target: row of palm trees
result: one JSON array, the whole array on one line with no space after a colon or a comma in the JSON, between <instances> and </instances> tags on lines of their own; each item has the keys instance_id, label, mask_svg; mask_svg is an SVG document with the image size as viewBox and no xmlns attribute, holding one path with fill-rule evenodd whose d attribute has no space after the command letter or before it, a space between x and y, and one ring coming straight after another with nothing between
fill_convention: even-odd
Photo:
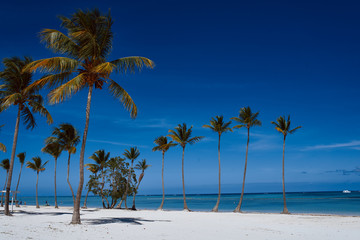
<instances>
[{"instance_id":1,"label":"row of palm trees","mask_svg":"<svg viewBox=\"0 0 360 240\"><path fill-rule=\"evenodd\" d=\"M217 212L219 207L221 192L221 171L220 148L221 137L223 133L230 132L234 129L246 128L247 132L247 141L246 150L244 171L242 185L242 190L239 202L234 212L241 212L241 208L243 200L247 167L249 143L250 141L250 128L257 126L261 126L261 121L257 119L260 112L253 113L250 107L244 107L240 109L238 117L234 117L230 119L238 123L238 124L230 128L231 121L225 122L223 116L216 116L210 120L210 125L203 125L204 128L207 128L218 134L218 162L219 166L218 173L218 196L217 201L212 211ZM190 128L189 129L185 123L179 125L173 130L169 130L169 134L166 136L161 136L155 139L154 143L158 146L153 147L153 151L162 151L162 201L159 210L163 209L165 196L164 183L164 160L165 152L169 150L169 148L177 145L182 147L182 180L183 192L184 210L189 211L186 201L184 178L184 158L185 148L187 144L191 145L201 140L204 136L198 136L192 137L192 125ZM286 203L285 188L285 141L288 134L294 133L298 129L302 127L300 126L290 129L291 120L289 114L287 120L282 116L271 122L277 131L283 134L283 148L282 171L282 182L284 206L283 213L289 213ZM167 136L171 138L172 142L168 140Z\"/></svg>"}]
</instances>

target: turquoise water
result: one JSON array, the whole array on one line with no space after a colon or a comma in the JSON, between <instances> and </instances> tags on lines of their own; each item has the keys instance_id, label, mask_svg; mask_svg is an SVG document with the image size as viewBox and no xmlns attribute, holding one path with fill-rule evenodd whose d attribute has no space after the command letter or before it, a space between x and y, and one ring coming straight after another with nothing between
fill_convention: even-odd
<instances>
[{"instance_id":1,"label":"turquoise water","mask_svg":"<svg viewBox=\"0 0 360 240\"><path fill-rule=\"evenodd\" d=\"M287 203L289 211L293 213L311 213L330 214L353 215L360 216L360 191L353 191L347 195L341 192L313 192L287 193ZM283 205L282 193L258 193L254 194L244 194L242 209L245 212L266 212L277 213L282 211ZM196 195L190 194L186 196L189 209L196 211L210 211L216 203L217 198L217 194L202 194ZM157 209L161 203L162 195L140 195L136 197L136 207L139 209ZM220 202L219 211L233 211L238 203L240 196L239 194L223 194ZM167 195L165 198L164 210L183 210L183 200L182 195ZM59 206L73 206L72 197L68 196L57 197ZM89 196L87 204L88 207L102 207L101 200L99 197ZM50 205L54 206L54 197L50 196L40 196L39 201L40 205L45 205L46 200ZM21 197L20 195L19 199L29 205L35 205L35 197ZM131 208L132 197L129 197L128 202Z\"/></svg>"}]
</instances>

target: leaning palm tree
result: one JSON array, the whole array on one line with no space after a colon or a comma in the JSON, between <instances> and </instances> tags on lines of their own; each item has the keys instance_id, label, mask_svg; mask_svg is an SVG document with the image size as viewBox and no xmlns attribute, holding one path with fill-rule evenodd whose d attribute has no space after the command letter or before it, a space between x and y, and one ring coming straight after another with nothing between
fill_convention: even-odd
<instances>
[{"instance_id":1,"label":"leaning palm tree","mask_svg":"<svg viewBox=\"0 0 360 240\"><path fill-rule=\"evenodd\" d=\"M241 207L244 193L245 181L247 167L248 151L249 144L250 138L250 128L254 126L261 126L261 122L257 118L259 114L259 112L253 113L250 108L248 105L248 107L244 107L240 109L239 116L237 117L230 118L233 120L240 123L240 124L233 127L233 129L242 128L244 127L247 128L247 141L246 154L244 172L243 178L242 189L240 200L234 212L241 212Z\"/></svg>"},{"instance_id":2,"label":"leaning palm tree","mask_svg":"<svg viewBox=\"0 0 360 240\"><path fill-rule=\"evenodd\" d=\"M130 168L128 172L128 176L125 193L123 195L122 200L117 207L118 208L122 207L121 206L122 201L124 200L125 204L125 208L128 209L127 204L127 194L129 190L130 180L131 182L131 177L133 169L133 162L139 157L140 153L140 152L137 147L131 147L130 150L128 150L126 149L123 155L125 156L125 158L130 160L131 162Z\"/></svg>"},{"instance_id":3,"label":"leaning palm tree","mask_svg":"<svg viewBox=\"0 0 360 240\"><path fill-rule=\"evenodd\" d=\"M0 167L2 167L6 172L6 177L4 186L3 191L4 191L6 186L8 177L9 170L10 168L10 164L9 159L5 159L0 162ZM2 191L1 202L1 207L3 207L3 196L4 192L3 193Z\"/></svg>"},{"instance_id":4,"label":"leaning palm tree","mask_svg":"<svg viewBox=\"0 0 360 240\"><path fill-rule=\"evenodd\" d=\"M48 137L45 141L47 144L54 143L58 143L62 149L68 152L67 176L67 182L71 191L73 199L74 203L75 201L75 197L74 192L69 179L70 171L70 164L71 154L75 154L77 149L76 148L80 141L80 136L78 132L74 126L68 123L63 123L58 126L60 127L55 127L52 133L53 136Z\"/></svg>"},{"instance_id":5,"label":"leaning palm tree","mask_svg":"<svg viewBox=\"0 0 360 240\"><path fill-rule=\"evenodd\" d=\"M6 146L2 143L0 143L0 151L6 152ZM1 128L5 125L1 125L0 128L1 131ZM1 112L1 108L0 110Z\"/></svg>"},{"instance_id":6,"label":"leaning palm tree","mask_svg":"<svg viewBox=\"0 0 360 240\"><path fill-rule=\"evenodd\" d=\"M42 147L42 152L50 154L54 159L54 186L55 196L54 194L55 202L55 208L58 208L57 197L57 189L56 180L56 176L57 170L56 172L57 164L57 160L58 158L61 154L63 150L63 146L58 142L50 142L52 143L47 143L43 149Z\"/></svg>"},{"instance_id":7,"label":"leaning palm tree","mask_svg":"<svg viewBox=\"0 0 360 240\"><path fill-rule=\"evenodd\" d=\"M99 170L99 166L96 164L85 164L85 168L86 166L88 171L89 169L89 171L94 174L96 180L97 173ZM82 208L87 209L87 201L88 195L91 190L91 185L90 181L94 180L92 179L90 179L87 188L88 186L88 190L85 198L84 203Z\"/></svg>"},{"instance_id":8,"label":"leaning palm tree","mask_svg":"<svg viewBox=\"0 0 360 240\"><path fill-rule=\"evenodd\" d=\"M84 156L89 124L91 100L94 88L101 90L107 84L111 95L118 99L131 114L132 119L137 116L137 107L128 93L115 81L110 77L111 73L116 72L120 73L133 72L137 69L140 70L144 67L153 68L154 64L149 58L135 56L120 58L112 61L108 61L112 46L113 33L111 29L113 22L110 14L103 15L96 9L92 11L78 11L69 18L61 16L62 25L68 33L66 34L54 29L45 29L40 33L41 41L45 43L48 48L52 49L55 53L64 54L64 57L54 57L35 61L28 66L29 71L39 70L44 72L53 73L34 83L32 87L40 88L46 85L50 87L59 86L50 93L49 97L50 103L59 103L83 89L87 89L88 93L86 109L86 117L80 155L80 179L75 201L72 222L74 224L80 224L80 202L82 190L84 182Z\"/></svg>"},{"instance_id":9,"label":"leaning palm tree","mask_svg":"<svg viewBox=\"0 0 360 240\"><path fill-rule=\"evenodd\" d=\"M135 190L133 194L133 201L132 210L136 210L135 203L135 199L137 191L142 180L144 176L144 172L147 168L151 166L146 163L146 159L144 159L141 161L137 164L136 163L135 169L140 170L141 170L141 173L138 180L138 183Z\"/></svg>"},{"instance_id":10,"label":"leaning palm tree","mask_svg":"<svg viewBox=\"0 0 360 240\"><path fill-rule=\"evenodd\" d=\"M19 161L21 165L21 166L20 170L17 184L15 192L15 199L16 207L20 207L19 206L17 199L18 187L19 187L20 179L22 171L23 165L25 160L26 154L27 153L23 152L18 154L17 155L18 159L19 157Z\"/></svg>"},{"instance_id":11,"label":"leaning palm tree","mask_svg":"<svg viewBox=\"0 0 360 240\"><path fill-rule=\"evenodd\" d=\"M162 210L163 208L165 198L164 183L164 156L166 151L169 150L170 147L176 146L176 144L171 141L169 143L166 136L160 136L155 139L154 142L157 146L156 146L151 150L154 151L161 151L162 153L162 194L162 201L160 207L157 209Z\"/></svg>"},{"instance_id":12,"label":"leaning palm tree","mask_svg":"<svg viewBox=\"0 0 360 240\"><path fill-rule=\"evenodd\" d=\"M204 128L208 128L212 130L213 131L218 133L218 156L219 170L219 174L218 178L219 182L218 191L219 189L218 198L216 204L212 210L213 212L217 212L219 207L220 200L221 194L221 171L220 152L220 142L222 133L224 133L228 131L231 131L232 133L232 129L228 127L231 123L231 121L227 122L224 122L223 117L224 116L215 116L215 118L211 118L210 123L210 125L203 125Z\"/></svg>"},{"instance_id":13,"label":"leaning palm tree","mask_svg":"<svg viewBox=\"0 0 360 240\"><path fill-rule=\"evenodd\" d=\"M188 129L186 124L185 123L181 124L183 125L179 124L175 128L175 130L169 130L169 134L167 135L172 138L172 139L177 145L181 146L183 150L182 155L182 182L183 190L184 210L189 210L189 209L186 202L185 188L184 179L184 154L186 145L189 144L191 145L196 143L200 141L203 137L204 136L199 136L191 137L192 131L193 126L192 126Z\"/></svg>"},{"instance_id":14,"label":"leaning palm tree","mask_svg":"<svg viewBox=\"0 0 360 240\"><path fill-rule=\"evenodd\" d=\"M105 165L109 159L110 155L110 152L106 153L105 150L97 150L93 155L89 157L91 159L95 161L98 166L98 171L101 171L102 180L101 185L100 192L101 194L103 207L105 208L104 198L107 201L107 206L109 206L108 199L103 197L103 191L105 184L105 178L104 169Z\"/></svg>"},{"instance_id":15,"label":"leaning palm tree","mask_svg":"<svg viewBox=\"0 0 360 240\"><path fill-rule=\"evenodd\" d=\"M276 122L272 122L274 121L270 122L275 125L275 129L279 132L283 134L283 151L282 170L282 179L283 197L284 205L283 212L281 213L288 214L289 214L286 203L285 188L285 166L284 162L285 156L285 141L288 133L292 134L298 129L302 127L302 126L295 127L294 129L290 129L290 123L291 123L290 119L290 115L289 114L287 121L285 120L285 116L281 116L277 118Z\"/></svg>"},{"instance_id":16,"label":"leaning palm tree","mask_svg":"<svg viewBox=\"0 0 360 240\"><path fill-rule=\"evenodd\" d=\"M27 161L27 168L33 169L37 173L36 190L36 208L41 208L39 207L38 198L38 185L39 173L45 171L45 165L49 162L47 161L44 163L42 163L42 161L40 157L34 157L32 158L33 162Z\"/></svg>"},{"instance_id":17,"label":"leaning palm tree","mask_svg":"<svg viewBox=\"0 0 360 240\"><path fill-rule=\"evenodd\" d=\"M11 215L9 208L10 187L11 187L13 169L19 130L20 120L23 121L27 129L33 129L36 125L35 119L33 113L38 113L43 116L47 117L47 121L50 125L53 121L47 109L43 105L43 98L37 94L37 89L26 90L31 83L32 79L32 74L28 72L23 71L26 65L33 61L28 57L21 59L17 57L5 58L3 61L5 68L0 74L0 78L2 82L0 86L0 111L3 111L7 109L11 106L17 106L17 115L14 134L10 163L9 175L7 180L4 215Z\"/></svg>"}]
</instances>

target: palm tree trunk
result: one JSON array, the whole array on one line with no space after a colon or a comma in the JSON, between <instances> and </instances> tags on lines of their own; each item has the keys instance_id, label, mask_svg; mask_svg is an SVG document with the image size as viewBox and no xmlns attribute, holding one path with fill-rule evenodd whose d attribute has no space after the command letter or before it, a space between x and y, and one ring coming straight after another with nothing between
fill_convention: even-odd
<instances>
[{"instance_id":1,"label":"palm tree trunk","mask_svg":"<svg viewBox=\"0 0 360 240\"><path fill-rule=\"evenodd\" d=\"M284 162L285 156L285 141L286 137L284 135L283 149L283 153L282 170L283 170L282 173L282 180L283 196L284 205L283 212L281 213L285 214L289 214L289 212L287 208L286 202L285 189L285 166Z\"/></svg>"},{"instance_id":2,"label":"palm tree trunk","mask_svg":"<svg viewBox=\"0 0 360 240\"><path fill-rule=\"evenodd\" d=\"M185 186L184 181L184 155L185 147L183 147L182 160L182 178L183 192L184 206L184 210L189 210L189 209L186 202Z\"/></svg>"},{"instance_id":3,"label":"palm tree trunk","mask_svg":"<svg viewBox=\"0 0 360 240\"><path fill-rule=\"evenodd\" d=\"M91 98L92 96L93 86L92 84L89 88L87 103L86 110L86 121L84 130L82 143L80 155L80 179L78 188L75 202L74 203L74 207L72 219L71 223L74 224L79 224L81 223L80 216L80 207L81 195L83 187L84 181L84 158L86 142L89 124L90 112Z\"/></svg>"},{"instance_id":4,"label":"palm tree trunk","mask_svg":"<svg viewBox=\"0 0 360 240\"><path fill-rule=\"evenodd\" d=\"M73 202L75 202L75 198L74 194L73 189L69 180L70 164L71 153L69 152L68 160L67 169L67 182L70 188L72 194L73 200Z\"/></svg>"},{"instance_id":5,"label":"palm tree trunk","mask_svg":"<svg viewBox=\"0 0 360 240\"><path fill-rule=\"evenodd\" d=\"M165 196L164 187L164 154L166 153L162 152L162 194L163 192L162 197L162 201L160 207L157 209L162 210L163 208Z\"/></svg>"},{"instance_id":6,"label":"palm tree trunk","mask_svg":"<svg viewBox=\"0 0 360 240\"><path fill-rule=\"evenodd\" d=\"M8 170L6 176L6 177L3 190L4 191L6 187L8 176ZM4 193L2 191L1 203L1 207L3 207L3 197Z\"/></svg>"},{"instance_id":7,"label":"palm tree trunk","mask_svg":"<svg viewBox=\"0 0 360 240\"><path fill-rule=\"evenodd\" d=\"M57 196L56 181L56 172L57 162L57 158L53 159L55 160L54 177L54 189L55 193L54 191L55 195L55 208L58 208L57 200Z\"/></svg>"},{"instance_id":8,"label":"palm tree trunk","mask_svg":"<svg viewBox=\"0 0 360 240\"><path fill-rule=\"evenodd\" d=\"M219 171L219 182L218 191L219 189L218 197L215 207L211 210L214 212L218 212L219 202L220 204L221 190L221 170L220 153L220 142L221 136L219 133L218 149L218 155Z\"/></svg>"},{"instance_id":9,"label":"palm tree trunk","mask_svg":"<svg viewBox=\"0 0 360 240\"><path fill-rule=\"evenodd\" d=\"M139 186L144 175L144 172L142 172L139 177L139 181L135 191L133 195L133 201L132 210L136 210L135 204L135 200L137 189L138 191Z\"/></svg>"},{"instance_id":10,"label":"palm tree trunk","mask_svg":"<svg viewBox=\"0 0 360 240\"><path fill-rule=\"evenodd\" d=\"M82 208L87 209L87 201L88 195L90 191L90 188L89 188L86 195L83 206Z\"/></svg>"},{"instance_id":11,"label":"palm tree trunk","mask_svg":"<svg viewBox=\"0 0 360 240\"><path fill-rule=\"evenodd\" d=\"M20 117L21 109L19 104L17 118L16 120L14 136L12 150L10 164L9 175L7 181L6 191L5 200L5 206L4 211L5 215L10 216L11 216L11 214L9 210L10 190L12 177L14 162L16 150L17 141L19 129Z\"/></svg>"},{"instance_id":12,"label":"palm tree trunk","mask_svg":"<svg viewBox=\"0 0 360 240\"><path fill-rule=\"evenodd\" d=\"M131 175L133 167L133 159L131 162L131 166L129 172L127 184L126 186L126 190L122 200L124 200L125 208L128 209L127 204L127 193L129 189L130 179L131 181Z\"/></svg>"},{"instance_id":13,"label":"palm tree trunk","mask_svg":"<svg viewBox=\"0 0 360 240\"><path fill-rule=\"evenodd\" d=\"M20 170L17 184L15 194L15 199L16 207L19 207L19 204L17 198L17 193L19 185L21 175L23 164L21 164L21 166Z\"/></svg>"},{"instance_id":14,"label":"palm tree trunk","mask_svg":"<svg viewBox=\"0 0 360 240\"><path fill-rule=\"evenodd\" d=\"M241 207L243 199L245 183L246 172L247 168L248 149L249 145L249 129L251 128L248 128L248 137L247 142L246 155L244 171L242 187L242 191L239 203L234 211L235 212L241 212Z\"/></svg>"},{"instance_id":15,"label":"palm tree trunk","mask_svg":"<svg viewBox=\"0 0 360 240\"><path fill-rule=\"evenodd\" d=\"M39 172L37 172L37 176L36 187L36 208L41 208L39 207L38 198L38 186Z\"/></svg>"}]
</instances>

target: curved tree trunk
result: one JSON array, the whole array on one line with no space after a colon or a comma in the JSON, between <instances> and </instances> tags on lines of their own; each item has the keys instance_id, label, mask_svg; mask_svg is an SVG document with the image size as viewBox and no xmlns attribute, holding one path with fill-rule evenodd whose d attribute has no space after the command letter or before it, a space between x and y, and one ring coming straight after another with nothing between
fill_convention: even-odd
<instances>
[{"instance_id":1,"label":"curved tree trunk","mask_svg":"<svg viewBox=\"0 0 360 240\"><path fill-rule=\"evenodd\" d=\"M138 184L136 188L136 190L133 195L133 201L132 210L136 210L135 203L135 201L136 193L143 178L144 174L144 172L142 172L139 177L139 181Z\"/></svg>"},{"instance_id":2,"label":"curved tree trunk","mask_svg":"<svg viewBox=\"0 0 360 240\"><path fill-rule=\"evenodd\" d=\"M6 177L4 185L3 191L7 188L6 187L8 176L8 172L7 170ZM3 201L4 191L3 193L2 191L1 202L1 207L3 207Z\"/></svg>"},{"instance_id":3,"label":"curved tree trunk","mask_svg":"<svg viewBox=\"0 0 360 240\"><path fill-rule=\"evenodd\" d=\"M221 170L220 153L220 142L221 134L219 134L218 149L218 155L219 171L219 180L218 178L219 183L218 190L219 190L218 197L215 207L211 210L214 212L218 212L219 205L220 201L221 193Z\"/></svg>"},{"instance_id":4,"label":"curved tree trunk","mask_svg":"<svg viewBox=\"0 0 360 240\"><path fill-rule=\"evenodd\" d=\"M19 207L19 204L17 198L17 194L20 181L21 174L23 165L22 163L21 166L20 170L17 184L15 192L15 199L16 207Z\"/></svg>"},{"instance_id":5,"label":"curved tree trunk","mask_svg":"<svg viewBox=\"0 0 360 240\"><path fill-rule=\"evenodd\" d=\"M246 155L244 171L242 187L242 191L239 203L234 211L235 212L241 212L241 207L243 199L245 183L246 172L247 168L248 149L249 145L249 127L248 130L248 137L247 142Z\"/></svg>"},{"instance_id":6,"label":"curved tree trunk","mask_svg":"<svg viewBox=\"0 0 360 240\"><path fill-rule=\"evenodd\" d=\"M72 194L73 202L75 202L75 198L74 194L73 189L69 180L70 164L71 153L69 152L68 160L67 169L67 182L70 188Z\"/></svg>"},{"instance_id":7,"label":"curved tree trunk","mask_svg":"<svg viewBox=\"0 0 360 240\"><path fill-rule=\"evenodd\" d=\"M71 223L74 224L79 224L81 223L80 216L80 207L81 195L83 187L84 181L84 158L86 142L89 124L90 112L91 98L92 96L93 86L92 84L89 88L87 103L86 110L86 121L84 130L82 143L80 155L80 179L78 188L75 202L74 203L74 207L72 219Z\"/></svg>"},{"instance_id":8,"label":"curved tree trunk","mask_svg":"<svg viewBox=\"0 0 360 240\"><path fill-rule=\"evenodd\" d=\"M157 209L162 210L163 208L165 196L164 185L164 156L165 152L162 152L162 194L163 192L162 197L162 201L160 207Z\"/></svg>"},{"instance_id":9,"label":"curved tree trunk","mask_svg":"<svg viewBox=\"0 0 360 240\"><path fill-rule=\"evenodd\" d=\"M15 128L13 143L11 156L9 173L7 181L6 191L5 198L5 206L4 211L5 215L10 216L11 216L11 214L9 208L10 192L12 177L14 162L16 150L17 141L19 129L20 117L21 110L19 105L18 110L18 112L16 121Z\"/></svg>"},{"instance_id":10,"label":"curved tree trunk","mask_svg":"<svg viewBox=\"0 0 360 240\"><path fill-rule=\"evenodd\" d=\"M90 191L90 188L89 188L86 195L83 206L82 208L87 209L87 201L88 195Z\"/></svg>"},{"instance_id":11,"label":"curved tree trunk","mask_svg":"<svg viewBox=\"0 0 360 240\"><path fill-rule=\"evenodd\" d=\"M55 197L54 195L55 199L55 208L58 208L57 200L57 196L56 181L56 172L57 162L57 158L53 159L55 160L54 177L54 189L55 193L54 191Z\"/></svg>"},{"instance_id":12,"label":"curved tree trunk","mask_svg":"<svg viewBox=\"0 0 360 240\"><path fill-rule=\"evenodd\" d=\"M282 170L283 170L282 173L282 180L283 196L284 205L283 212L281 213L285 214L289 214L290 213L287 208L286 202L285 187L285 166L284 162L285 156L285 141L286 137L284 135L283 149L283 153Z\"/></svg>"},{"instance_id":13,"label":"curved tree trunk","mask_svg":"<svg viewBox=\"0 0 360 240\"><path fill-rule=\"evenodd\" d=\"M185 147L183 147L182 160L182 178L183 192L184 208L184 210L189 210L189 209L186 202L185 186L184 181L184 155Z\"/></svg>"},{"instance_id":14,"label":"curved tree trunk","mask_svg":"<svg viewBox=\"0 0 360 240\"><path fill-rule=\"evenodd\" d=\"M36 187L36 208L41 208L39 207L38 198L38 186L39 172L37 172L37 176Z\"/></svg>"}]
</instances>

